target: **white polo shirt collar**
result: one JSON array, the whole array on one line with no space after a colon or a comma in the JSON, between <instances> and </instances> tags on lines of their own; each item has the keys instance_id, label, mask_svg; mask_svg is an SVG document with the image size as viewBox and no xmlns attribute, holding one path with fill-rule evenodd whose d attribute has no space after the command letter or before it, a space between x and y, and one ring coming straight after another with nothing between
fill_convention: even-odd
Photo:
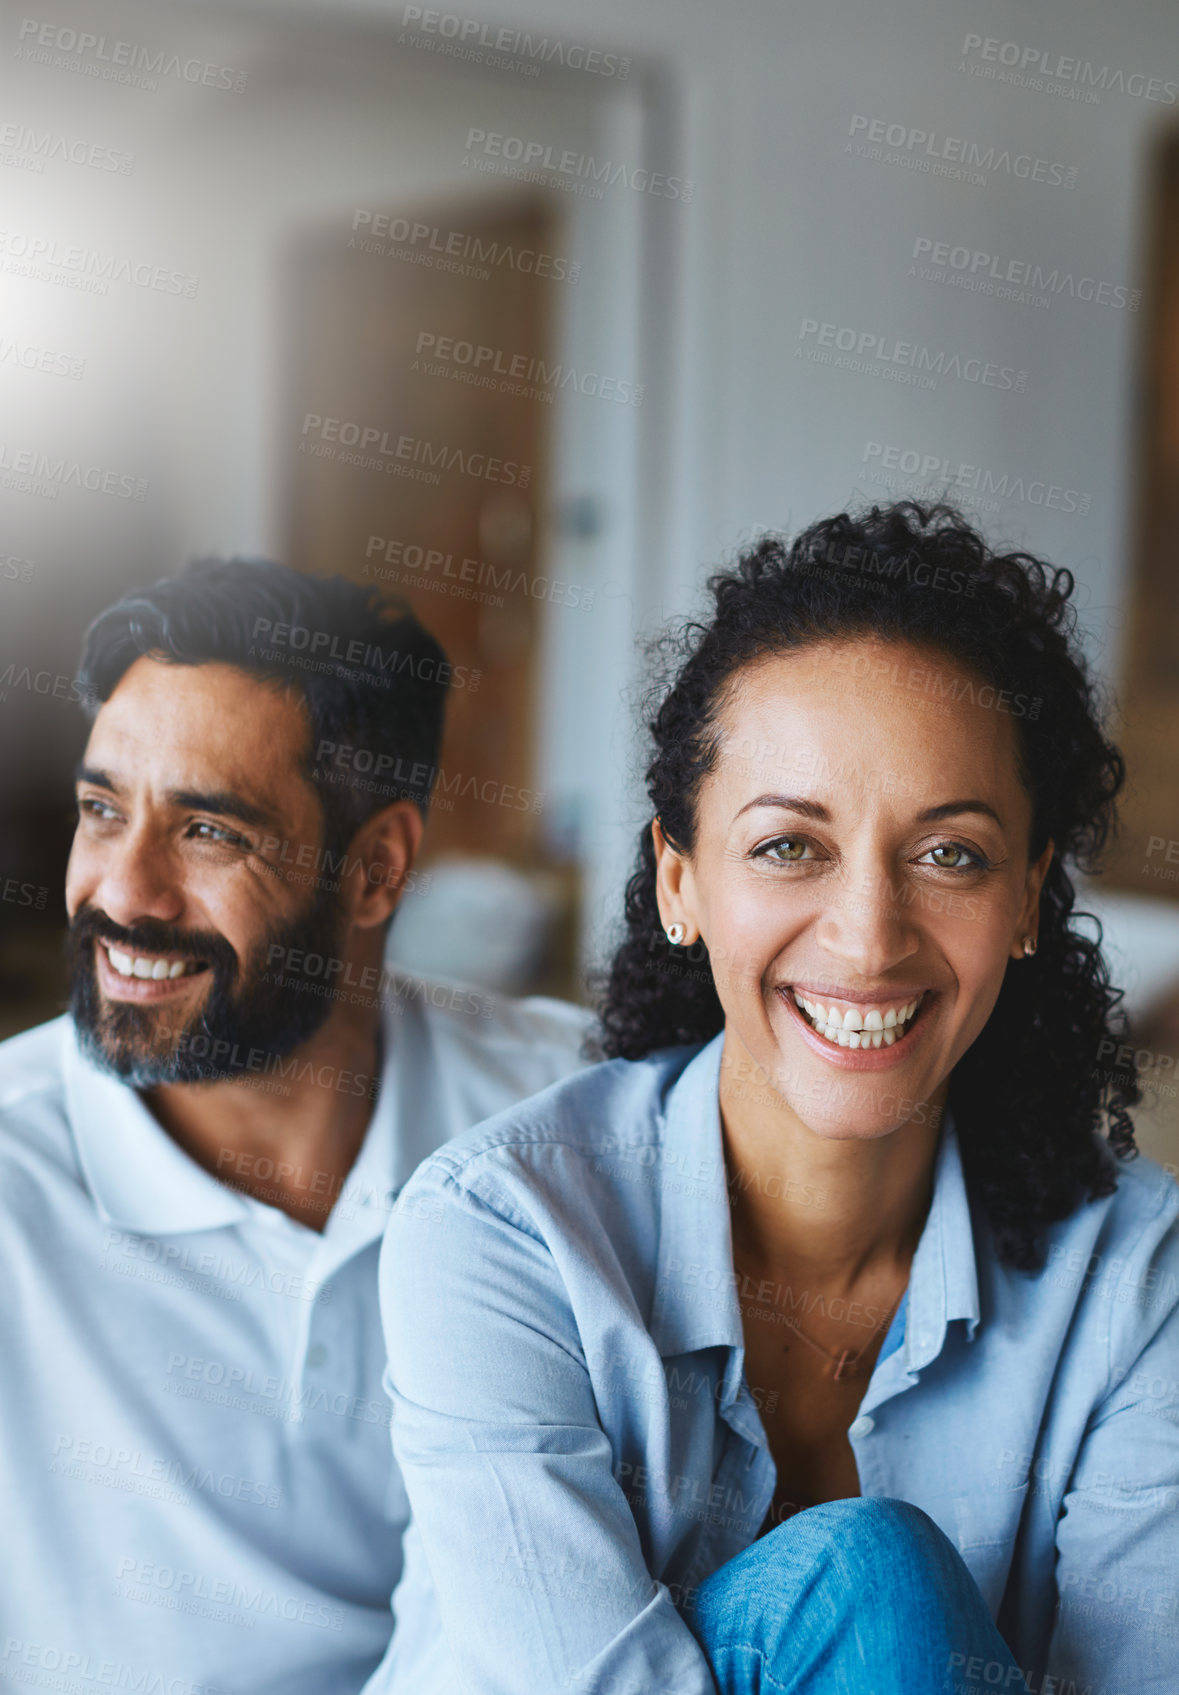
<instances>
[{"instance_id":1,"label":"white polo shirt collar","mask_svg":"<svg viewBox=\"0 0 1179 1695\"><path fill-rule=\"evenodd\" d=\"M81 1172L102 1219L139 1235L176 1235L259 1222L315 1236L280 1210L209 1174L168 1135L135 1089L101 1069L81 1051L73 1022L66 1020L62 1032L66 1107ZM378 1094L361 1149L335 1200L322 1238L333 1245L330 1257L338 1262L380 1237L398 1181L391 1067L383 1062ZM385 1027L386 1045L394 1039L394 1032Z\"/></svg>"}]
</instances>

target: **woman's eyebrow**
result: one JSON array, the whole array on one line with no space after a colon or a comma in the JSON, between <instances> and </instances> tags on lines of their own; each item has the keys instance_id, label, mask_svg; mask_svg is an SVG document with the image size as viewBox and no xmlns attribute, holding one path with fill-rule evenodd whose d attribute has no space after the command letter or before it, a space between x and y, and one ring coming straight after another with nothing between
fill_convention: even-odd
<instances>
[{"instance_id":1,"label":"woman's eyebrow","mask_svg":"<svg viewBox=\"0 0 1179 1695\"><path fill-rule=\"evenodd\" d=\"M793 811L818 821L829 822L832 815L822 803L804 797L772 794L764 794L745 804L735 816L739 817L749 810L760 807L774 807Z\"/></svg>"},{"instance_id":2,"label":"woman's eyebrow","mask_svg":"<svg viewBox=\"0 0 1179 1695\"><path fill-rule=\"evenodd\" d=\"M747 811L761 807L773 807L792 811L821 822L831 822L831 813L822 803L805 797L774 794L763 794L745 804L735 816L739 817ZM965 813L974 813L990 817L1002 828L1002 819L990 804L979 798L967 798L942 803L926 809L917 815L917 822L930 822Z\"/></svg>"},{"instance_id":3,"label":"woman's eyebrow","mask_svg":"<svg viewBox=\"0 0 1179 1695\"><path fill-rule=\"evenodd\" d=\"M935 821L961 813L974 813L988 816L1002 827L1002 821L996 810L985 801L977 798L971 798L946 802L924 810L918 816L918 822Z\"/></svg>"}]
</instances>

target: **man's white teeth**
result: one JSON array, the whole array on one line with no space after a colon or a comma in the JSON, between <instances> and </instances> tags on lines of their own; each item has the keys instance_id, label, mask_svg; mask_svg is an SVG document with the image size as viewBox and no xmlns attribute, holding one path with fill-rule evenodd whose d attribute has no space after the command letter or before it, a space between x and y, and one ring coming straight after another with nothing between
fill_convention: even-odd
<instances>
[{"instance_id":1,"label":"man's white teeth","mask_svg":"<svg viewBox=\"0 0 1179 1695\"><path fill-rule=\"evenodd\" d=\"M892 1046L904 1030L924 997L924 992L906 1003L885 1008L873 1007L862 1013L854 1007L842 1012L834 1005L829 1007L818 1001L812 1001L793 991L795 1001L808 1015L816 1032L835 1044L850 1048Z\"/></svg>"},{"instance_id":2,"label":"man's white teeth","mask_svg":"<svg viewBox=\"0 0 1179 1695\"><path fill-rule=\"evenodd\" d=\"M180 960L170 963L165 959L131 955L120 950L111 944L107 944L107 952L111 963L117 973L125 977L158 980L177 978L196 969L196 961Z\"/></svg>"}]
</instances>

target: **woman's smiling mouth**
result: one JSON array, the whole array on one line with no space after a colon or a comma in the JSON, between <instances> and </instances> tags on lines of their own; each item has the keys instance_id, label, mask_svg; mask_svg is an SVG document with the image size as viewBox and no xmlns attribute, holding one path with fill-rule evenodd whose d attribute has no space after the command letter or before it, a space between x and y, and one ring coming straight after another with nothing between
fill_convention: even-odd
<instances>
[{"instance_id":1,"label":"woman's smiling mouth","mask_svg":"<svg viewBox=\"0 0 1179 1695\"><path fill-rule=\"evenodd\" d=\"M909 994L906 998L844 999L817 992L813 994L796 985L782 985L777 992L806 1035L809 1044L834 1061L848 1062L857 1068L865 1063L888 1064L913 1045L913 1032L924 1024L923 1014L936 995L926 988Z\"/></svg>"},{"instance_id":2,"label":"woman's smiling mouth","mask_svg":"<svg viewBox=\"0 0 1179 1695\"><path fill-rule=\"evenodd\" d=\"M906 1001L876 1002L862 1005L806 997L796 988L791 990L796 1004L802 1009L814 1029L835 1045L853 1048L891 1046L906 1035L911 1021L924 998L924 991Z\"/></svg>"}]
</instances>

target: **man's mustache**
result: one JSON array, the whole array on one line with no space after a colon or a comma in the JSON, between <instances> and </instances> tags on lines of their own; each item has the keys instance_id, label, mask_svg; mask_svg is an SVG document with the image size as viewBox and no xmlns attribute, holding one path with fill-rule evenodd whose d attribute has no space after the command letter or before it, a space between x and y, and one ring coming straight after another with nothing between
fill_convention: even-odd
<instances>
[{"instance_id":1,"label":"man's mustache","mask_svg":"<svg viewBox=\"0 0 1179 1695\"><path fill-rule=\"evenodd\" d=\"M69 944L76 958L79 948L89 941L103 941L115 944L130 953L151 954L166 953L206 964L231 976L238 967L237 953L225 938L217 933L193 931L147 919L133 926L119 925L100 909L84 906L76 912L69 929Z\"/></svg>"}]
</instances>

